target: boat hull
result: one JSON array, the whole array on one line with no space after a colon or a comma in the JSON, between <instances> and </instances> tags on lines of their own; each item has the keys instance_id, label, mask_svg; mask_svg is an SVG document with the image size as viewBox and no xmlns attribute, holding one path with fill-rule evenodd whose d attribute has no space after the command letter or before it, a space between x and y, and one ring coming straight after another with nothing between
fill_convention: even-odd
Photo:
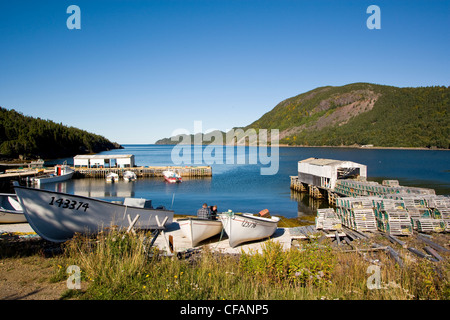
<instances>
[{"instance_id":1,"label":"boat hull","mask_svg":"<svg viewBox=\"0 0 450 320\"><path fill-rule=\"evenodd\" d=\"M0 209L0 224L4 224L21 223L25 223L28 221L27 220L23 212L6 210Z\"/></svg>"},{"instance_id":2,"label":"boat hull","mask_svg":"<svg viewBox=\"0 0 450 320\"><path fill-rule=\"evenodd\" d=\"M52 177L35 178L34 181L37 186L39 186L42 184L49 183L53 183L65 181L71 179L73 176L75 171L73 171L66 174L59 175L50 176Z\"/></svg>"},{"instance_id":3,"label":"boat hull","mask_svg":"<svg viewBox=\"0 0 450 320\"><path fill-rule=\"evenodd\" d=\"M119 181L119 175L115 173L111 173L106 176L106 182L114 183L115 182Z\"/></svg>"},{"instance_id":4,"label":"boat hull","mask_svg":"<svg viewBox=\"0 0 450 320\"><path fill-rule=\"evenodd\" d=\"M132 220L139 214L139 218L134 226L137 229L155 229L158 225L157 216L161 224L167 216L166 225L171 224L173 220L173 211L169 210L132 207L91 198L39 189L28 188L16 186L15 190L26 217L30 225L38 235L47 240L55 242L63 242L72 238L75 233L96 233L112 226L116 226L120 229L129 227L128 214Z\"/></svg>"},{"instance_id":5,"label":"boat hull","mask_svg":"<svg viewBox=\"0 0 450 320\"><path fill-rule=\"evenodd\" d=\"M183 233L191 242L192 247L194 247L202 241L212 237L218 234L222 231L222 225L221 221L217 220L210 220L195 218L188 218L184 219L178 219L177 221L179 224L180 228Z\"/></svg>"},{"instance_id":6,"label":"boat hull","mask_svg":"<svg viewBox=\"0 0 450 320\"><path fill-rule=\"evenodd\" d=\"M168 177L164 177L167 182L172 183L178 183L182 181L181 178Z\"/></svg>"},{"instance_id":7,"label":"boat hull","mask_svg":"<svg viewBox=\"0 0 450 320\"><path fill-rule=\"evenodd\" d=\"M229 238L229 244L231 247L235 247L245 242L258 240L270 237L276 231L279 218L275 217L270 218L256 217L250 214L233 214L223 213L218 215L223 225L223 227Z\"/></svg>"},{"instance_id":8,"label":"boat hull","mask_svg":"<svg viewBox=\"0 0 450 320\"><path fill-rule=\"evenodd\" d=\"M18 203L16 194L8 194L0 194L0 222L5 224L10 223L23 223L27 221L19 202Z\"/></svg>"},{"instance_id":9,"label":"boat hull","mask_svg":"<svg viewBox=\"0 0 450 320\"><path fill-rule=\"evenodd\" d=\"M170 183L177 183L182 182L182 178L178 173L168 170L164 171L163 170L163 175L166 181Z\"/></svg>"},{"instance_id":10,"label":"boat hull","mask_svg":"<svg viewBox=\"0 0 450 320\"><path fill-rule=\"evenodd\" d=\"M123 176L124 181L128 182L131 181L135 181L137 179L137 175L134 173L130 171L126 171Z\"/></svg>"}]
</instances>

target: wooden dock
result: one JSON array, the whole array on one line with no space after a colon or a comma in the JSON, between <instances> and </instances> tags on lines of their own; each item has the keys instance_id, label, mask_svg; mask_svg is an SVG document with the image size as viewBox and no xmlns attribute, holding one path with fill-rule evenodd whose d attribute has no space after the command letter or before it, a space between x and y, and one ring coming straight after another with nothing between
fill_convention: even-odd
<instances>
[{"instance_id":1,"label":"wooden dock","mask_svg":"<svg viewBox=\"0 0 450 320\"><path fill-rule=\"evenodd\" d=\"M343 225L353 230L373 232L380 231L392 235L412 235L413 231L424 232L450 232L450 197L437 195L433 189L401 186L397 180L387 180L380 184L376 182L347 179L338 180L334 189L304 183L299 180L297 176L291 176L291 189L297 192L306 193L313 199L326 199L331 206L335 207L336 213Z\"/></svg>"},{"instance_id":2,"label":"wooden dock","mask_svg":"<svg viewBox=\"0 0 450 320\"><path fill-rule=\"evenodd\" d=\"M186 167L178 166L140 166L142 167L122 168L88 168L84 167L80 168L74 168L76 172L74 177L99 178L104 178L108 174L112 172L117 173L121 178L125 171L132 171L139 177L162 177L165 170L172 170L177 172L183 177L212 177L212 168L209 166L184 166Z\"/></svg>"},{"instance_id":3,"label":"wooden dock","mask_svg":"<svg viewBox=\"0 0 450 320\"><path fill-rule=\"evenodd\" d=\"M34 177L38 174L38 170L41 170L45 174L54 172L54 168L50 169L19 169L13 170L11 169L6 171L6 173L0 174L0 189L5 191L9 189L8 192L12 192L12 181L17 181L24 184L28 177L29 178Z\"/></svg>"},{"instance_id":4,"label":"wooden dock","mask_svg":"<svg viewBox=\"0 0 450 320\"><path fill-rule=\"evenodd\" d=\"M290 188L294 191L302 193L308 193L311 198L316 199L323 199L327 200L329 204L336 205L336 199L343 195L338 192L329 188L326 188L318 186L302 183L298 178L298 176L290 176Z\"/></svg>"}]
</instances>

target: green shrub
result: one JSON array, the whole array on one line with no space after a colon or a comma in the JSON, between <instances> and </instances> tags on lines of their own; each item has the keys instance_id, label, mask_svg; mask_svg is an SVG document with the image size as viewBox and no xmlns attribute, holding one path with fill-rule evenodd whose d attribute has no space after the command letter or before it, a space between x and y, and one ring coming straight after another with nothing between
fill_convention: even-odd
<instances>
[{"instance_id":1,"label":"green shrub","mask_svg":"<svg viewBox=\"0 0 450 320\"><path fill-rule=\"evenodd\" d=\"M335 260L330 248L320 246L316 243L306 244L302 250L292 249L284 252L281 244L270 240L263 244L262 253L252 252L247 253L242 252L240 263L241 270L258 278L258 280L278 283L306 285L308 284L319 285L329 281L335 265Z\"/></svg>"}]
</instances>

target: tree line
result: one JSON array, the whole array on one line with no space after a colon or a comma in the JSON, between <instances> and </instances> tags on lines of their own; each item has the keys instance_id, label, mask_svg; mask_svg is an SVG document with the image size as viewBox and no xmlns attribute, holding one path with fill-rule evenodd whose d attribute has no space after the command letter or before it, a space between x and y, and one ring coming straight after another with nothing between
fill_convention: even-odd
<instances>
[{"instance_id":1,"label":"tree line","mask_svg":"<svg viewBox=\"0 0 450 320\"><path fill-rule=\"evenodd\" d=\"M110 141L102 136L95 134L73 127L68 126L48 120L26 116L21 113L14 110L10 110L0 107L0 156L4 159L35 159L39 158L46 159L50 159L75 156L77 154L96 153L107 150L122 148L119 144Z\"/></svg>"}]
</instances>

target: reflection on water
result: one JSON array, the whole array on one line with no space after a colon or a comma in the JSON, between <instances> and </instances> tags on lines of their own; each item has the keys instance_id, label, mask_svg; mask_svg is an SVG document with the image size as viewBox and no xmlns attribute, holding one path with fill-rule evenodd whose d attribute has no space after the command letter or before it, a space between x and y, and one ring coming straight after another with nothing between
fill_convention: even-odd
<instances>
[{"instance_id":1,"label":"reflection on water","mask_svg":"<svg viewBox=\"0 0 450 320\"><path fill-rule=\"evenodd\" d=\"M209 205L219 205L219 210L224 211L231 209L235 211L250 212L255 213L267 207L274 214L287 216L285 211L280 210L277 205L271 206L268 196L263 194L258 200L253 195L253 201L248 199L245 193L238 195L225 191L221 194L214 191L211 177L199 178L192 178L186 177L181 184L170 184L159 178L142 178L132 182L119 181L114 183L108 183L103 179L93 178L75 179L63 182L44 184L40 188L47 190L73 194L111 201L122 201L127 197L151 199L156 204L160 204L173 209L179 214L195 214L205 200ZM290 217L296 216L315 215L317 209L329 206L325 200L310 198L307 193L300 193L290 190L290 209L295 209L295 214L289 214ZM219 178L218 186L222 185Z\"/></svg>"},{"instance_id":2,"label":"reflection on water","mask_svg":"<svg viewBox=\"0 0 450 320\"><path fill-rule=\"evenodd\" d=\"M300 217L306 215L316 215L317 211L317 209L321 208L325 208L329 207L328 202L324 199L316 199L309 197L309 193L301 193L291 190L291 199L297 201L298 205L298 217Z\"/></svg>"}]
</instances>

